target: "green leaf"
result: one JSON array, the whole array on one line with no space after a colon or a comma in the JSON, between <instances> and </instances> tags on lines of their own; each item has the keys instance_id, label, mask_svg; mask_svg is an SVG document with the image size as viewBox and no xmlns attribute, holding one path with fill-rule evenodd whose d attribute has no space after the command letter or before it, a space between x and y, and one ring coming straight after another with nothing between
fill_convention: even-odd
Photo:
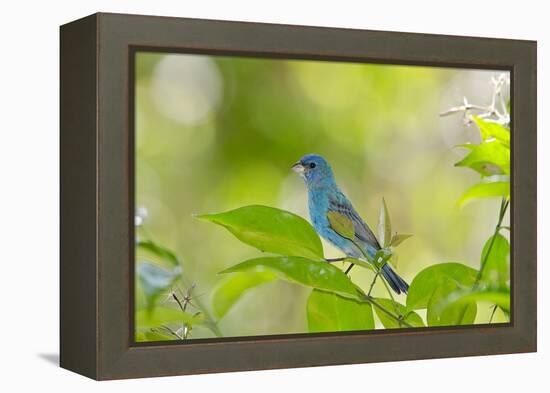
<instances>
[{"instance_id":1,"label":"green leaf","mask_svg":"<svg viewBox=\"0 0 550 393\"><path fill-rule=\"evenodd\" d=\"M503 144L508 147L510 146L510 131L501 125L492 121L485 119L480 118L476 116L473 116L473 119L479 128L481 137L485 141L489 139L494 138Z\"/></svg>"},{"instance_id":2,"label":"green leaf","mask_svg":"<svg viewBox=\"0 0 550 393\"><path fill-rule=\"evenodd\" d=\"M483 182L476 184L466 191L462 196L457 203L458 206L462 206L473 199L489 198L496 197L509 197L510 193L510 181L499 181L497 182Z\"/></svg>"},{"instance_id":3,"label":"green leaf","mask_svg":"<svg viewBox=\"0 0 550 393\"><path fill-rule=\"evenodd\" d=\"M175 253L169 249L160 245L156 243L151 240L141 240L136 243L137 248L151 253L161 259L170 263L175 266L180 266L181 264L179 259Z\"/></svg>"},{"instance_id":4,"label":"green leaf","mask_svg":"<svg viewBox=\"0 0 550 393\"><path fill-rule=\"evenodd\" d=\"M145 337L145 332L136 330L135 335L135 341L138 342L146 342L147 340L146 335Z\"/></svg>"},{"instance_id":5,"label":"green leaf","mask_svg":"<svg viewBox=\"0 0 550 393\"><path fill-rule=\"evenodd\" d=\"M468 289L472 287L475 281L477 275L477 271L465 265L458 263L444 263L431 266L421 271L413 280L410 286L407 298L407 310L414 310L427 308L427 317L428 325L433 326L452 325L473 323L477 310L475 302L471 302L466 304L460 304L453 308L442 309L437 307L437 303L455 291Z\"/></svg>"},{"instance_id":6,"label":"green leaf","mask_svg":"<svg viewBox=\"0 0 550 393\"><path fill-rule=\"evenodd\" d=\"M391 239L391 222L389 212L385 201L383 197L382 201L382 205L380 209L378 225L378 230L379 240L383 247L388 247Z\"/></svg>"},{"instance_id":7,"label":"green leaf","mask_svg":"<svg viewBox=\"0 0 550 393\"><path fill-rule=\"evenodd\" d=\"M409 238L413 236L412 234L397 234L397 233L393 235L389 246L396 247L402 243L404 241Z\"/></svg>"},{"instance_id":8,"label":"green leaf","mask_svg":"<svg viewBox=\"0 0 550 393\"><path fill-rule=\"evenodd\" d=\"M319 237L312 226L304 219L290 212L266 206L253 205L243 207L223 213L198 216L198 218L218 224L226 228L241 241L262 251L271 252L276 254L298 256L314 259L323 258L323 248Z\"/></svg>"},{"instance_id":9,"label":"green leaf","mask_svg":"<svg viewBox=\"0 0 550 393\"><path fill-rule=\"evenodd\" d=\"M468 167L478 172L483 176L488 176L498 174L510 174L510 149L505 146L497 140L492 139L475 146L465 158L455 164L455 166L462 167Z\"/></svg>"},{"instance_id":10,"label":"green leaf","mask_svg":"<svg viewBox=\"0 0 550 393\"><path fill-rule=\"evenodd\" d=\"M510 292L508 288L499 288L497 289L480 289L472 291L468 290L462 291L457 291L450 294L444 299L442 299L436 307L440 308L439 312L443 312L449 308L454 309L461 305L476 302L485 302L497 305L506 313L510 314Z\"/></svg>"},{"instance_id":11,"label":"green leaf","mask_svg":"<svg viewBox=\"0 0 550 393\"><path fill-rule=\"evenodd\" d=\"M178 340L179 338L172 335L168 333L169 332L165 333L158 331L150 331L145 333L146 341L148 342L163 341L167 341Z\"/></svg>"},{"instance_id":12,"label":"green leaf","mask_svg":"<svg viewBox=\"0 0 550 393\"><path fill-rule=\"evenodd\" d=\"M349 262L358 266L365 268L374 272L376 272L376 270L372 265L372 264L356 258L348 257L345 260L345 262Z\"/></svg>"},{"instance_id":13,"label":"green leaf","mask_svg":"<svg viewBox=\"0 0 550 393\"><path fill-rule=\"evenodd\" d=\"M376 264L378 268L381 268L389 261L393 254L392 251L388 248L382 248L378 250L377 251L372 259L375 264Z\"/></svg>"},{"instance_id":14,"label":"green leaf","mask_svg":"<svg viewBox=\"0 0 550 393\"><path fill-rule=\"evenodd\" d=\"M158 331L145 330L147 331L143 331L137 332L135 338L136 342L144 342L163 341L167 341L176 340L177 338L166 333Z\"/></svg>"},{"instance_id":15,"label":"green leaf","mask_svg":"<svg viewBox=\"0 0 550 393\"><path fill-rule=\"evenodd\" d=\"M267 282L277 279L277 274L270 271L266 271L264 272L242 273L232 275L228 277L215 288L212 297L213 311L217 318L222 318L240 298L246 291Z\"/></svg>"},{"instance_id":16,"label":"green leaf","mask_svg":"<svg viewBox=\"0 0 550 393\"><path fill-rule=\"evenodd\" d=\"M397 253L393 251L391 261L394 268L397 269L398 269L399 263L399 258Z\"/></svg>"},{"instance_id":17,"label":"green leaf","mask_svg":"<svg viewBox=\"0 0 550 393\"><path fill-rule=\"evenodd\" d=\"M375 298L375 301L380 305L393 314L395 314L397 309L399 316L402 316L404 321L415 327L425 327L424 323L419 315L415 312L409 310L403 305L390 299L380 298ZM401 324L393 318L387 315L386 313L375 306L374 309L378 318L384 327L388 329L406 327L405 325Z\"/></svg>"},{"instance_id":18,"label":"green leaf","mask_svg":"<svg viewBox=\"0 0 550 393\"><path fill-rule=\"evenodd\" d=\"M135 322L137 328L153 328L172 323L185 324L192 326L198 324L204 323L204 315L200 313L194 314L194 315L187 312L184 312L179 309L171 308L157 307L151 310L146 309L137 311L135 314Z\"/></svg>"},{"instance_id":19,"label":"green leaf","mask_svg":"<svg viewBox=\"0 0 550 393\"><path fill-rule=\"evenodd\" d=\"M460 144L453 146L456 147L460 147L465 148L469 150L473 150L477 145L472 143L467 142L469 143Z\"/></svg>"},{"instance_id":20,"label":"green leaf","mask_svg":"<svg viewBox=\"0 0 550 393\"><path fill-rule=\"evenodd\" d=\"M247 272L275 272L280 279L310 287L336 293L346 297L357 298L359 297L358 291L356 287L344 273L339 269L327 262L315 261L300 257L265 257L248 260L220 272L224 273Z\"/></svg>"},{"instance_id":21,"label":"green leaf","mask_svg":"<svg viewBox=\"0 0 550 393\"><path fill-rule=\"evenodd\" d=\"M474 283L476 278L477 272L476 270L460 263L449 262L449 263L436 264L428 267L419 272L411 282L407 298L407 310L426 309L430 300L437 287L443 284L447 281L455 282L457 286L471 287Z\"/></svg>"},{"instance_id":22,"label":"green leaf","mask_svg":"<svg viewBox=\"0 0 550 393\"><path fill-rule=\"evenodd\" d=\"M331 228L337 233L342 236L348 239L354 239L355 235L355 231L353 223L348 217L335 211L328 211L327 215Z\"/></svg>"},{"instance_id":23,"label":"green leaf","mask_svg":"<svg viewBox=\"0 0 550 393\"><path fill-rule=\"evenodd\" d=\"M330 332L374 329L374 322L371 304L367 302L361 302L342 297L336 294L314 289L308 299L306 308L309 332Z\"/></svg>"},{"instance_id":24,"label":"green leaf","mask_svg":"<svg viewBox=\"0 0 550 393\"><path fill-rule=\"evenodd\" d=\"M496 234L488 239L483 249L481 258L482 264L487 255L487 258L481 276L481 281L491 287L504 287L510 278L510 269L509 262L510 244L506 238L500 234ZM490 251L488 254L489 248L490 246Z\"/></svg>"},{"instance_id":25,"label":"green leaf","mask_svg":"<svg viewBox=\"0 0 550 393\"><path fill-rule=\"evenodd\" d=\"M477 305L475 301L470 301L459 303L451 304L446 307L441 307L442 302L458 289L455 283L449 279L436 288L429 302L427 309L427 321L429 326L449 326L473 324L477 313ZM458 291L466 290L461 288Z\"/></svg>"},{"instance_id":26,"label":"green leaf","mask_svg":"<svg viewBox=\"0 0 550 393\"><path fill-rule=\"evenodd\" d=\"M138 263L137 271L137 275L140 281L144 294L146 298L147 306L149 309L153 308L157 298L159 295L171 287L176 280L180 277L182 269L179 266L171 270L167 270L149 262L142 261Z\"/></svg>"}]
</instances>

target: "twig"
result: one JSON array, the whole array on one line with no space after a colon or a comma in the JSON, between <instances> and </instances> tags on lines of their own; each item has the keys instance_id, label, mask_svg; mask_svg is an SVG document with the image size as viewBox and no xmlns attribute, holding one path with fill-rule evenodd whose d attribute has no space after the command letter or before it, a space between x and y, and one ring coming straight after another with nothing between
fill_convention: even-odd
<instances>
[{"instance_id":1,"label":"twig","mask_svg":"<svg viewBox=\"0 0 550 393\"><path fill-rule=\"evenodd\" d=\"M444 117L450 115L461 112L465 112L470 110L474 110L489 113L493 113L493 109L490 107L481 106L468 103L467 104L456 107L452 107L445 111L440 113L440 116Z\"/></svg>"},{"instance_id":2,"label":"twig","mask_svg":"<svg viewBox=\"0 0 550 393\"><path fill-rule=\"evenodd\" d=\"M496 78L492 78L493 88L490 105L486 106L478 105L469 103L465 96L463 105L457 106L440 113L440 116L446 116L458 113L463 113L466 123L469 124L472 122L469 112L472 111L480 112L476 115L481 118L492 118L497 121L506 124L510 123L510 119L507 107L502 94L502 90L505 85L509 83L507 76L503 73ZM500 110L496 107L500 105Z\"/></svg>"},{"instance_id":3,"label":"twig","mask_svg":"<svg viewBox=\"0 0 550 393\"><path fill-rule=\"evenodd\" d=\"M222 333L219 329L216 322L215 321L208 310L201 301L197 298L195 298L195 302L196 306L195 307L201 311L205 316L208 321L210 321L210 326L212 330L217 337L223 337ZM190 286L188 281L182 275L181 279L183 283L186 287Z\"/></svg>"},{"instance_id":4,"label":"twig","mask_svg":"<svg viewBox=\"0 0 550 393\"><path fill-rule=\"evenodd\" d=\"M499 232L502 226L502 222L509 204L509 200L506 198L502 198L501 203L499 214L498 222L495 227L495 230L491 238L491 240L482 261L481 260L480 268L477 274L473 285L471 289L472 291L478 288L481 279L489 256L492 250L495 240L496 236ZM464 306L459 321L460 322L464 317L468 306Z\"/></svg>"},{"instance_id":5,"label":"twig","mask_svg":"<svg viewBox=\"0 0 550 393\"><path fill-rule=\"evenodd\" d=\"M502 222L509 204L509 200L506 198L502 198L501 203L499 214L498 222L496 226L487 250L482 261L472 289L476 289L482 276L489 256L494 244L496 236L499 232L502 226Z\"/></svg>"},{"instance_id":6,"label":"twig","mask_svg":"<svg viewBox=\"0 0 550 393\"><path fill-rule=\"evenodd\" d=\"M166 325L162 325L161 328L167 331L172 335L178 339L182 339L182 337L176 332L168 326ZM152 328L151 331L154 332L159 330L160 329Z\"/></svg>"},{"instance_id":7,"label":"twig","mask_svg":"<svg viewBox=\"0 0 550 393\"><path fill-rule=\"evenodd\" d=\"M385 279L383 279L382 282L384 285L392 301L393 306L394 304L394 309L397 314L400 315L400 313L397 307L397 303L394 298L391 290L388 286Z\"/></svg>"},{"instance_id":8,"label":"twig","mask_svg":"<svg viewBox=\"0 0 550 393\"><path fill-rule=\"evenodd\" d=\"M182 304L177 296L174 292L172 292L172 296L175 300L179 306L181 310L181 311L185 312L185 308Z\"/></svg>"},{"instance_id":9,"label":"twig","mask_svg":"<svg viewBox=\"0 0 550 393\"><path fill-rule=\"evenodd\" d=\"M368 292L367 294L369 297L371 293L378 277L380 272L378 271L377 271L371 284Z\"/></svg>"},{"instance_id":10,"label":"twig","mask_svg":"<svg viewBox=\"0 0 550 393\"><path fill-rule=\"evenodd\" d=\"M493 307L488 323L490 323L488 324L492 323L493 318L498 307L496 304Z\"/></svg>"},{"instance_id":11,"label":"twig","mask_svg":"<svg viewBox=\"0 0 550 393\"><path fill-rule=\"evenodd\" d=\"M339 258L329 258L325 259L325 261L330 263L335 262L341 262L347 259L347 257L341 257Z\"/></svg>"},{"instance_id":12,"label":"twig","mask_svg":"<svg viewBox=\"0 0 550 393\"><path fill-rule=\"evenodd\" d=\"M379 274L380 274L380 269L377 264L377 261L372 261L368 254L354 239L350 239L353 243L361 252L366 259L374 266L376 270L376 274L372 284L371 287L374 285L374 282ZM382 281L392 301L392 303L394 307L394 311L395 311L397 315L400 315L398 308L390 288L388 286L384 278L383 279ZM346 273L350 270L353 265L351 265L346 272ZM401 324L401 318L397 318L400 322ZM370 290L369 293L370 295Z\"/></svg>"},{"instance_id":13,"label":"twig","mask_svg":"<svg viewBox=\"0 0 550 393\"><path fill-rule=\"evenodd\" d=\"M209 325L214 334L218 337L223 337L222 333L219 329L215 320L210 313L205 305L197 299L195 297L195 303L194 307L201 311L210 323ZM152 236L147 230L143 224L139 228L143 233L148 240L154 241ZM195 285L187 281L183 274L180 278L184 286L189 288Z\"/></svg>"},{"instance_id":14,"label":"twig","mask_svg":"<svg viewBox=\"0 0 550 393\"><path fill-rule=\"evenodd\" d=\"M397 316L392 313L384 307L381 305L370 296L366 295L365 299L380 310L390 317L396 321L401 325L405 325L407 327L414 327L403 319L401 316Z\"/></svg>"}]
</instances>

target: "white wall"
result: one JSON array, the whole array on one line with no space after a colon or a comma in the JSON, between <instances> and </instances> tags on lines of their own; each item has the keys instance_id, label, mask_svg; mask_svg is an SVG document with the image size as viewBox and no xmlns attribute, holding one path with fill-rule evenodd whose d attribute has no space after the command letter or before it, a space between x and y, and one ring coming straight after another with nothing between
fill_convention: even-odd
<instances>
[{"instance_id":1,"label":"white wall","mask_svg":"<svg viewBox=\"0 0 550 393\"><path fill-rule=\"evenodd\" d=\"M547 304L548 292L543 290L543 280L550 278L544 265L549 250L541 243L549 236L549 211L545 205L549 196L549 181L543 177L545 169L550 170L549 140L545 134L544 109L548 109L550 67L545 63L550 57L550 37L545 2L528 0L511 2L490 0L426 1L351 1L341 0L329 2L283 1L225 1L109 0L53 2L20 0L4 2L0 16L1 41L0 80L0 158L1 162L0 223L0 333L0 389L4 391L21 391L25 388L54 389L83 392L128 390L133 391L179 392L232 391L304 391L435 392L484 391L515 392L526 389L540 391L537 386L548 386L549 347L547 314L542 314L542 305ZM58 42L58 25L97 11L102 11L357 28L511 38L537 39L539 46L539 354L531 354L330 367L96 383L53 366L58 349Z\"/></svg>"}]
</instances>

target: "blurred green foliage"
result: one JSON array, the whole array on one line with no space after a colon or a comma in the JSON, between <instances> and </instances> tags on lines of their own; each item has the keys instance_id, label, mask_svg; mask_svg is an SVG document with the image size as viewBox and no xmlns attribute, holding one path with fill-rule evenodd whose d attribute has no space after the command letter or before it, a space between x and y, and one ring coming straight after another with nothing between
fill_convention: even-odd
<instances>
[{"instance_id":1,"label":"blurred green foliage","mask_svg":"<svg viewBox=\"0 0 550 393\"><path fill-rule=\"evenodd\" d=\"M141 341L182 338L290 333L307 332L312 317L303 308L318 310L321 303L330 309L341 303L346 310L366 310L364 305L337 295L318 296L307 287L320 288L313 277L298 275L288 265L290 257L257 258L257 253L214 227L193 218L196 213L228 211L248 205L268 205L307 217L306 187L289 170L292 164L305 153L320 153L332 163L339 183L364 218L373 226L376 208L383 196L391 207L393 226L415 236L400 246L400 262L391 256L399 274L410 282L423 269L444 261L460 261L478 270L481 249L494 229L496 213L494 200L481 201L462 208L456 207L474 198L509 196L509 130L485 118L471 117L474 126L465 129L460 119L437 116L465 95L487 100L487 82L492 74L486 71L307 61L137 53L136 66L136 206L145 206L149 217L141 217L137 232L136 339ZM422 317L446 325L458 318L469 322L507 321L507 311L499 289L471 292L456 297L455 291L440 290L435 319L421 307L410 307L408 298L388 299L383 285L373 286L373 302L387 303L410 325L423 326ZM309 258L321 257L315 234L302 225L293 232L287 226L269 225L283 230L262 239L262 247L252 241L249 231L255 220L242 221L240 227L209 215L210 221L223 225L245 243L266 251L284 254L305 243ZM152 304L162 310L177 310L183 314L179 323L166 319L166 325L150 330L151 321L159 323L158 314L143 314ZM482 298L486 300L469 321L470 313L454 315L441 321L442 310L462 309ZM350 276L361 289L371 285L373 272L366 269L355 269ZM338 278L329 285L343 285L348 278L338 268L343 264L323 264L318 271L330 272ZM396 327L401 326L375 306L377 326ZM221 270L247 259L245 273L217 275ZM176 279L159 291L153 286L168 275ZM341 253L324 243L324 257L338 257ZM454 145L464 145L469 152L461 160ZM345 330L358 327L344 318L339 325ZM456 162L475 170L468 172L452 167ZM503 243L494 241L489 255ZM508 219L505 208L501 224L504 228ZM371 321L372 313L365 311L364 321ZM491 315L493 304L504 305ZM318 322L312 330L324 330ZM255 275L259 266L263 277Z\"/></svg>"}]
</instances>

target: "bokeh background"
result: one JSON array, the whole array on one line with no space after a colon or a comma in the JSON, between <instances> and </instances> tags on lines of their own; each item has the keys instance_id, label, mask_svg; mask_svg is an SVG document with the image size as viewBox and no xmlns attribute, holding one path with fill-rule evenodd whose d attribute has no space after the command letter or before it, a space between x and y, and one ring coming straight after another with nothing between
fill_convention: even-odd
<instances>
[{"instance_id":1,"label":"bokeh background","mask_svg":"<svg viewBox=\"0 0 550 393\"><path fill-rule=\"evenodd\" d=\"M306 153L320 153L332 164L338 183L370 226L376 231L378 212L384 196L390 212L394 231L414 234L396 250L399 257L396 269L409 283L420 270L435 263L454 261L478 268L483 244L492 233L499 208L498 200L475 201L459 209L455 204L464 191L480 179L472 170L452 166L466 153L457 144L479 141L477 128L465 126L462 116L439 117L439 113L462 103L465 96L471 102L486 105L491 100L493 71L410 66L403 66L139 52L136 56L136 206L145 208L148 214L140 230L145 231L157 242L174 250L182 257L185 279L196 284L195 294L208 306L213 289L225 278L217 272L246 259L259 255L258 251L241 243L222 228L196 219L193 214L220 212L251 204L262 204L289 210L308 219L306 189L301 179L289 169L292 164ZM226 337L307 332L305 305L310 290L293 284L277 281L250 290L218 324ZM369 271L355 268L352 272L352 279L364 288L371 282ZM208 330L196 327L191 338L212 337ZM489 312L489 305L479 308L477 318L486 322ZM324 242L327 257L341 256L338 251ZM136 307L143 307L143 300L138 293Z\"/></svg>"}]
</instances>

